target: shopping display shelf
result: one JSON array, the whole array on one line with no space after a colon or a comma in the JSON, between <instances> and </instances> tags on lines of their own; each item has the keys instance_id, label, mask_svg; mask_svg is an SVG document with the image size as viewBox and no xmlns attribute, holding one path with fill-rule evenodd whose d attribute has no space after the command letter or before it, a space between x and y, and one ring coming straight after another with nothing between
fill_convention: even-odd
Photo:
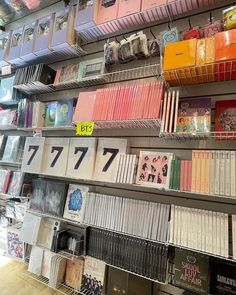
<instances>
[{"instance_id":1,"label":"shopping display shelf","mask_svg":"<svg viewBox=\"0 0 236 295\"><path fill-rule=\"evenodd\" d=\"M3 193L0 193L0 199L5 200L14 199L25 200L29 200L30 198L31 197L16 196L11 195Z\"/></svg>"},{"instance_id":2,"label":"shopping display shelf","mask_svg":"<svg viewBox=\"0 0 236 295\"><path fill-rule=\"evenodd\" d=\"M3 166L16 167L20 168L21 166L21 162L17 162L5 161L0 160L0 166Z\"/></svg>"},{"instance_id":3,"label":"shopping display shelf","mask_svg":"<svg viewBox=\"0 0 236 295\"><path fill-rule=\"evenodd\" d=\"M17 130L17 126L12 124L8 125L0 125L0 131L11 130Z\"/></svg>"},{"instance_id":4,"label":"shopping display shelf","mask_svg":"<svg viewBox=\"0 0 236 295\"><path fill-rule=\"evenodd\" d=\"M26 84L18 85L14 85L14 89L15 88L29 95L38 94L48 93L58 91L70 89L83 88L102 85L112 83L147 78L156 77L161 78L161 69L160 64L156 63L146 63L144 65L127 69L114 71L97 76L90 77L90 79L82 81L75 80L63 82L57 84L43 85L45 84L38 85L38 83L34 84L33 82Z\"/></svg>"},{"instance_id":5,"label":"shopping display shelf","mask_svg":"<svg viewBox=\"0 0 236 295\"><path fill-rule=\"evenodd\" d=\"M224 131L220 132L213 131L209 132L194 132L190 133L176 132L161 132L159 136L162 138L167 139L178 140L182 141L183 140L206 140L210 138L214 138L216 140L231 140L236 139L236 131Z\"/></svg>"},{"instance_id":6,"label":"shopping display shelf","mask_svg":"<svg viewBox=\"0 0 236 295\"><path fill-rule=\"evenodd\" d=\"M75 43L76 44L70 45L69 44L67 48L55 50L51 49L51 52L45 54L40 56L39 55L35 55L30 61L24 61L23 58L20 62L16 63L11 63L11 61L7 62L11 65L13 71L17 69L18 68L34 64L43 63L48 63L48 64L61 61L62 60L84 56L86 52L80 45Z\"/></svg>"},{"instance_id":7,"label":"shopping display shelf","mask_svg":"<svg viewBox=\"0 0 236 295\"><path fill-rule=\"evenodd\" d=\"M178 86L185 86L190 85L207 83L214 82L222 82L234 80L236 79L236 59L232 60L211 63L203 65L198 65L191 67L181 68L172 70L164 71L163 74L165 80L171 87Z\"/></svg>"},{"instance_id":8,"label":"shopping display shelf","mask_svg":"<svg viewBox=\"0 0 236 295\"><path fill-rule=\"evenodd\" d=\"M223 1L221 0L208 0L204 1L202 0L198 1L190 0L169 0L164 4L157 6L141 12L135 13L113 20L109 22L100 24L94 27L93 27L79 31L78 32L82 39L88 42L107 35L113 34L122 30L129 29L132 27L143 25L147 25L151 23L163 20L172 21L175 16L184 14L185 13L202 8L207 7L210 5Z\"/></svg>"}]
</instances>

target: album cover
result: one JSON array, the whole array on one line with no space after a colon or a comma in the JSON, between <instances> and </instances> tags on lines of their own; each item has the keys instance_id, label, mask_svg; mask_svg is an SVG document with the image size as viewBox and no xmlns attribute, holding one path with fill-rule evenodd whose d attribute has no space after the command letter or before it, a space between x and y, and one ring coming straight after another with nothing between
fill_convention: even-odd
<instances>
[{"instance_id":1,"label":"album cover","mask_svg":"<svg viewBox=\"0 0 236 295\"><path fill-rule=\"evenodd\" d=\"M149 39L149 52L150 56L155 56L160 55L160 53L159 40L155 39L151 39L150 41Z\"/></svg>"},{"instance_id":2,"label":"album cover","mask_svg":"<svg viewBox=\"0 0 236 295\"><path fill-rule=\"evenodd\" d=\"M68 99L62 100L57 101L56 106L55 122L55 126L70 126L72 121L72 115L73 117L75 99L73 97L72 99Z\"/></svg>"},{"instance_id":3,"label":"album cover","mask_svg":"<svg viewBox=\"0 0 236 295\"><path fill-rule=\"evenodd\" d=\"M226 101L217 101L216 104L215 125L215 131L218 132L236 131L236 100L228 100Z\"/></svg>"},{"instance_id":4,"label":"album cover","mask_svg":"<svg viewBox=\"0 0 236 295\"><path fill-rule=\"evenodd\" d=\"M66 274L65 281L66 285L67 285L72 288L78 290L80 290L82 281L82 278L84 266L84 259L82 258L75 258L77 259L67 261L66 270Z\"/></svg>"},{"instance_id":5,"label":"album cover","mask_svg":"<svg viewBox=\"0 0 236 295\"><path fill-rule=\"evenodd\" d=\"M6 181L6 177L9 171L10 170L2 170L1 168L0 173L0 192L3 192L4 186Z\"/></svg>"},{"instance_id":6,"label":"album cover","mask_svg":"<svg viewBox=\"0 0 236 295\"><path fill-rule=\"evenodd\" d=\"M13 90L13 85L15 77L14 74L13 76L1 79L0 82L0 102L4 103L9 102L13 100L14 91Z\"/></svg>"},{"instance_id":7,"label":"album cover","mask_svg":"<svg viewBox=\"0 0 236 295\"><path fill-rule=\"evenodd\" d=\"M50 127L55 125L56 114L57 106L57 102L48 102L50 103L46 103L45 108L45 117L44 126L46 127Z\"/></svg>"},{"instance_id":8,"label":"album cover","mask_svg":"<svg viewBox=\"0 0 236 295\"><path fill-rule=\"evenodd\" d=\"M2 160L3 161L16 162L18 153L18 149L20 144L20 136L8 136L7 139L3 155Z\"/></svg>"},{"instance_id":9,"label":"album cover","mask_svg":"<svg viewBox=\"0 0 236 295\"><path fill-rule=\"evenodd\" d=\"M70 82L76 80L77 78L79 66L79 64L72 64L74 65L69 65L61 68L60 70L60 74L58 82Z\"/></svg>"},{"instance_id":10,"label":"album cover","mask_svg":"<svg viewBox=\"0 0 236 295\"><path fill-rule=\"evenodd\" d=\"M9 187L7 193L12 196L21 196L21 191L23 183L24 177L24 173L20 172L18 172L14 171L12 175Z\"/></svg>"},{"instance_id":11,"label":"album cover","mask_svg":"<svg viewBox=\"0 0 236 295\"><path fill-rule=\"evenodd\" d=\"M163 188L168 189L169 187L170 169L171 165L171 161L174 157L173 153L153 152L144 151L140 151L138 167L136 182L137 184L150 185L155 186L159 188Z\"/></svg>"},{"instance_id":12,"label":"album cover","mask_svg":"<svg viewBox=\"0 0 236 295\"><path fill-rule=\"evenodd\" d=\"M86 202L86 200L88 196L88 188L89 187L70 184L69 187L65 206L64 211L64 213L63 217L69 219L74 220L80 222L82 222L84 217L84 213Z\"/></svg>"},{"instance_id":13,"label":"album cover","mask_svg":"<svg viewBox=\"0 0 236 295\"><path fill-rule=\"evenodd\" d=\"M179 102L178 114L177 121L177 125L176 132L190 133L199 132L210 132L211 128L211 98L193 99L189 98L191 99L181 99Z\"/></svg>"},{"instance_id":14,"label":"album cover","mask_svg":"<svg viewBox=\"0 0 236 295\"><path fill-rule=\"evenodd\" d=\"M46 192L45 205L44 212L53 215L60 217L62 217L63 213L66 195L68 185L63 183L50 181L47 181L46 188Z\"/></svg>"},{"instance_id":15,"label":"album cover","mask_svg":"<svg viewBox=\"0 0 236 295\"><path fill-rule=\"evenodd\" d=\"M7 255L11 256L10 257L18 259L24 261L24 242L20 240L19 234L19 230L16 229L12 227L8 227L10 228L7 228Z\"/></svg>"},{"instance_id":16,"label":"album cover","mask_svg":"<svg viewBox=\"0 0 236 295\"><path fill-rule=\"evenodd\" d=\"M84 271L82 281L82 287L86 290L98 295L102 295L103 293L104 282L106 266L105 262L88 256L86 256L85 259L84 267Z\"/></svg>"},{"instance_id":17,"label":"album cover","mask_svg":"<svg viewBox=\"0 0 236 295\"><path fill-rule=\"evenodd\" d=\"M77 76L78 81L87 80L93 79L92 78L92 77L97 79L101 77L98 77L102 75L105 73L105 64L103 56L102 58L98 58L86 61L84 61L80 62L79 67L78 74L78 78Z\"/></svg>"},{"instance_id":18,"label":"album cover","mask_svg":"<svg viewBox=\"0 0 236 295\"><path fill-rule=\"evenodd\" d=\"M24 28L21 28L14 30L12 34L12 38L11 47L15 47L20 45L22 43L23 29Z\"/></svg>"},{"instance_id":19,"label":"album cover","mask_svg":"<svg viewBox=\"0 0 236 295\"><path fill-rule=\"evenodd\" d=\"M174 284L182 288L195 292L199 294L208 294L209 290L209 256L198 253L176 248L175 251L175 265Z\"/></svg>"},{"instance_id":20,"label":"album cover","mask_svg":"<svg viewBox=\"0 0 236 295\"><path fill-rule=\"evenodd\" d=\"M30 209L42 212L44 212L45 203L46 193L47 181L46 181L42 179L33 179L32 182L32 195L30 201Z\"/></svg>"}]
</instances>

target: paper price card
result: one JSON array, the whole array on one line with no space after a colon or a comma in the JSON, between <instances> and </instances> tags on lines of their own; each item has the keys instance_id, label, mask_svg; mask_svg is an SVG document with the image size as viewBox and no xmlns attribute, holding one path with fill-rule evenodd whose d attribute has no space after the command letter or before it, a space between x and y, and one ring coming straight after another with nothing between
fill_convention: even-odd
<instances>
[{"instance_id":1,"label":"paper price card","mask_svg":"<svg viewBox=\"0 0 236 295\"><path fill-rule=\"evenodd\" d=\"M81 122L76 125L76 135L83 136L91 136L93 133L94 128L95 124L94 122Z\"/></svg>"},{"instance_id":2,"label":"paper price card","mask_svg":"<svg viewBox=\"0 0 236 295\"><path fill-rule=\"evenodd\" d=\"M41 166L43 155L44 150L45 138L43 137L27 137L26 140L23 157L21 169L23 172L34 173L40 173L41 171Z\"/></svg>"}]
</instances>

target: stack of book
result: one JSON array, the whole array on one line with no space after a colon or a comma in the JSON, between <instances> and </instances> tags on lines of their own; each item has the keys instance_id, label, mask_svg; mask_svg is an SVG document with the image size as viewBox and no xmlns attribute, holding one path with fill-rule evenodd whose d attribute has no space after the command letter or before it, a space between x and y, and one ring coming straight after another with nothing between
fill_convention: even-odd
<instances>
[{"instance_id":1,"label":"stack of book","mask_svg":"<svg viewBox=\"0 0 236 295\"><path fill-rule=\"evenodd\" d=\"M130 120L153 119L159 119L164 89L164 82L154 82L152 83L141 84L102 89L96 90L96 96L92 95L91 92L87 93L81 93L79 96L73 120L74 122L89 121L99 121ZM85 113L80 110L87 110Z\"/></svg>"},{"instance_id":2,"label":"stack of book","mask_svg":"<svg viewBox=\"0 0 236 295\"><path fill-rule=\"evenodd\" d=\"M177 159L171 161L171 172L170 179L169 188L175 190L187 191L189 192L191 191L192 175L192 161L190 160L177 160Z\"/></svg>"},{"instance_id":3,"label":"stack of book","mask_svg":"<svg viewBox=\"0 0 236 295\"><path fill-rule=\"evenodd\" d=\"M86 206L83 223L96 226L141 237L157 241L167 242L168 238L170 205L148 202L139 200L122 198L120 197L89 193ZM142 213L143 219L139 218Z\"/></svg>"},{"instance_id":4,"label":"stack of book","mask_svg":"<svg viewBox=\"0 0 236 295\"><path fill-rule=\"evenodd\" d=\"M3 152L1 160L5 162L9 162L13 163L21 161L24 148L25 140L25 138L20 136L6 136L8 137L3 136L2 138L1 136L1 148Z\"/></svg>"},{"instance_id":5,"label":"stack of book","mask_svg":"<svg viewBox=\"0 0 236 295\"><path fill-rule=\"evenodd\" d=\"M180 133L189 134L193 135L199 133L209 133L211 129L211 98L191 99L179 99L179 92L171 91L165 93L163 107L161 128L160 133Z\"/></svg>"},{"instance_id":6,"label":"stack of book","mask_svg":"<svg viewBox=\"0 0 236 295\"><path fill-rule=\"evenodd\" d=\"M1 169L0 172L0 192L7 194L11 196L25 196L29 194L31 189L31 186L28 179L25 176L25 174L19 171L5 170Z\"/></svg>"},{"instance_id":7,"label":"stack of book","mask_svg":"<svg viewBox=\"0 0 236 295\"><path fill-rule=\"evenodd\" d=\"M185 247L209 253L220 256L227 257L229 256L229 239L228 218L228 214L205 210L183 207L172 205L171 208L170 231L170 242L176 245Z\"/></svg>"},{"instance_id":8,"label":"stack of book","mask_svg":"<svg viewBox=\"0 0 236 295\"><path fill-rule=\"evenodd\" d=\"M14 87L21 90L26 92L34 89L38 87L47 89L49 84L53 84L55 78L56 72L56 71L51 68L47 65L43 64L38 64L22 68L16 70L14 82Z\"/></svg>"},{"instance_id":9,"label":"stack of book","mask_svg":"<svg viewBox=\"0 0 236 295\"><path fill-rule=\"evenodd\" d=\"M119 183L130 184L134 183L135 173L137 166L137 159L136 155L131 155L121 154L120 156L118 169L116 182Z\"/></svg>"},{"instance_id":10,"label":"stack of book","mask_svg":"<svg viewBox=\"0 0 236 295\"><path fill-rule=\"evenodd\" d=\"M88 255L102 260L107 263L152 279L162 282L166 282L167 277L168 257L167 258L168 250L168 246L152 242L137 238L103 230L104 229L99 229L91 228L89 234Z\"/></svg>"}]
</instances>

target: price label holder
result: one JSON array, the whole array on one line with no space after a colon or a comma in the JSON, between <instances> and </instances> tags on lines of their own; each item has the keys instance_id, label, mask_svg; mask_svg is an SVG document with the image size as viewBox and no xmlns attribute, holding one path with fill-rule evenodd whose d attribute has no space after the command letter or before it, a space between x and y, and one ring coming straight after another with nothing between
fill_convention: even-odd
<instances>
[{"instance_id":1,"label":"price label holder","mask_svg":"<svg viewBox=\"0 0 236 295\"><path fill-rule=\"evenodd\" d=\"M65 176L67 164L68 156L69 145L70 139L68 138L46 138L45 145L44 154L43 169L43 173L50 175L61 176Z\"/></svg>"},{"instance_id":2,"label":"price label holder","mask_svg":"<svg viewBox=\"0 0 236 295\"><path fill-rule=\"evenodd\" d=\"M68 156L68 162L66 175L70 177L82 179L92 179L93 175L95 161L96 155L97 139L95 138L71 138L70 140L70 144Z\"/></svg>"},{"instance_id":3,"label":"price label holder","mask_svg":"<svg viewBox=\"0 0 236 295\"><path fill-rule=\"evenodd\" d=\"M45 139L45 137L27 137L24 149L23 158L22 162L21 169L23 172L34 173L41 173L42 160L44 151Z\"/></svg>"},{"instance_id":4,"label":"price label holder","mask_svg":"<svg viewBox=\"0 0 236 295\"><path fill-rule=\"evenodd\" d=\"M100 181L113 182L117 181L116 180L118 169L120 154L123 154L127 152L127 149L128 143L127 139L104 138L100 138L98 142L98 146L94 173L94 179Z\"/></svg>"},{"instance_id":5,"label":"price label holder","mask_svg":"<svg viewBox=\"0 0 236 295\"><path fill-rule=\"evenodd\" d=\"M76 125L76 135L81 136L91 136L93 134L95 123L93 122L81 122Z\"/></svg>"}]
</instances>

